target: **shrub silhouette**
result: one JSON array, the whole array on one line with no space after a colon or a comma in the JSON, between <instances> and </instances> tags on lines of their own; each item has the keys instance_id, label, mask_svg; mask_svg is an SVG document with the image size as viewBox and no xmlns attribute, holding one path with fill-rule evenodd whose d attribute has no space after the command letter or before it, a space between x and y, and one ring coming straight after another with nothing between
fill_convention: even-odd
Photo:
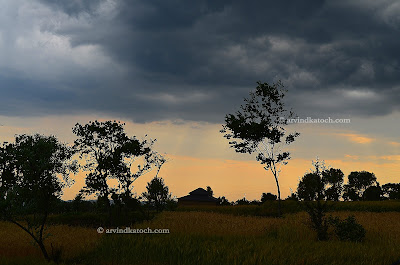
<instances>
[{"instance_id":1,"label":"shrub silhouette","mask_svg":"<svg viewBox=\"0 0 400 265\"><path fill-rule=\"evenodd\" d=\"M267 201L275 201L277 198L277 196L271 193L263 193L261 197L261 202L263 203Z\"/></svg>"},{"instance_id":2,"label":"shrub silhouette","mask_svg":"<svg viewBox=\"0 0 400 265\"><path fill-rule=\"evenodd\" d=\"M366 232L365 228L360 224L358 223L357 222L354 216L349 216L347 219L341 220L337 217L331 219L330 221L334 228L335 233L341 241L345 241L360 242L364 240Z\"/></svg>"}]
</instances>

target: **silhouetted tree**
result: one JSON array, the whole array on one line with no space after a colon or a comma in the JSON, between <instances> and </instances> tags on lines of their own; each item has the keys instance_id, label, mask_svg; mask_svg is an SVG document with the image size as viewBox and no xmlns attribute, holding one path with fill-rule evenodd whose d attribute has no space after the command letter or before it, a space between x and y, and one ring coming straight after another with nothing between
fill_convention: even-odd
<instances>
[{"instance_id":1,"label":"silhouetted tree","mask_svg":"<svg viewBox=\"0 0 400 265\"><path fill-rule=\"evenodd\" d=\"M351 185L345 184L347 185L344 185L343 199L346 201L352 200L350 201L356 201L360 200L360 197L358 193L355 188L350 186Z\"/></svg>"},{"instance_id":2,"label":"silhouetted tree","mask_svg":"<svg viewBox=\"0 0 400 265\"><path fill-rule=\"evenodd\" d=\"M148 204L153 206L155 207L157 211L159 211L163 210L165 206L171 198L171 194L169 192L169 188L165 184L163 179L156 176L146 185L147 192L142 193L142 196L146 199Z\"/></svg>"},{"instance_id":3,"label":"silhouetted tree","mask_svg":"<svg viewBox=\"0 0 400 265\"><path fill-rule=\"evenodd\" d=\"M81 193L78 193L75 197L73 201L72 202L72 207L75 212L79 212L81 209L83 202L83 197Z\"/></svg>"},{"instance_id":4,"label":"silhouetted tree","mask_svg":"<svg viewBox=\"0 0 400 265\"><path fill-rule=\"evenodd\" d=\"M382 191L385 196L389 199L400 199L400 183L388 183L383 185L382 186Z\"/></svg>"},{"instance_id":5,"label":"silhouetted tree","mask_svg":"<svg viewBox=\"0 0 400 265\"><path fill-rule=\"evenodd\" d=\"M153 166L165 160L163 157L152 151L152 146L155 140L146 140L140 141L134 137L128 137L124 130L124 123L108 121L104 122L94 121L84 125L77 123L73 129L78 138L75 142L75 148L80 151L80 157L86 159L84 166L85 170L90 171L86 177L85 186L82 191L85 194L96 194L101 201L104 201L106 207L110 209L109 199L114 193L113 199L117 200L121 199L125 204L129 205L131 200L133 200L131 191L133 182L142 175L150 171ZM109 187L108 182L111 178L118 180L118 188ZM138 158L143 158L143 165L137 162ZM133 168L135 163L138 163L136 172Z\"/></svg>"},{"instance_id":6,"label":"silhouetted tree","mask_svg":"<svg viewBox=\"0 0 400 265\"><path fill-rule=\"evenodd\" d=\"M217 203L218 205L225 206L231 205L231 204L223 195L222 197L218 197L217 200L218 200Z\"/></svg>"},{"instance_id":7,"label":"silhouetted tree","mask_svg":"<svg viewBox=\"0 0 400 265\"><path fill-rule=\"evenodd\" d=\"M253 205L261 205L261 201L257 200L253 200L248 202L250 203L248 204Z\"/></svg>"},{"instance_id":8,"label":"silhouetted tree","mask_svg":"<svg viewBox=\"0 0 400 265\"><path fill-rule=\"evenodd\" d=\"M325 191L324 187L325 185L323 181L321 176L321 172L315 172L311 173L308 173L303 176L298 185L297 194L298 194L298 198L307 201L313 201L318 199L321 200L325 199Z\"/></svg>"},{"instance_id":9,"label":"silhouetted tree","mask_svg":"<svg viewBox=\"0 0 400 265\"><path fill-rule=\"evenodd\" d=\"M250 203L245 197L241 199L239 199L234 203L237 205L249 205Z\"/></svg>"},{"instance_id":10,"label":"silhouetted tree","mask_svg":"<svg viewBox=\"0 0 400 265\"><path fill-rule=\"evenodd\" d=\"M322 172L322 181L329 187L326 187L325 196L326 194L326 199L329 200L338 201L343 191L343 185L344 173L339 169L330 168L329 170L326 170Z\"/></svg>"},{"instance_id":11,"label":"silhouetted tree","mask_svg":"<svg viewBox=\"0 0 400 265\"><path fill-rule=\"evenodd\" d=\"M277 199L277 196L271 193L262 193L261 200L262 204L263 203L267 201L273 201Z\"/></svg>"},{"instance_id":12,"label":"silhouetted tree","mask_svg":"<svg viewBox=\"0 0 400 265\"><path fill-rule=\"evenodd\" d=\"M298 201L299 200L297 194L292 192L285 200L289 200Z\"/></svg>"},{"instance_id":13,"label":"silhouetted tree","mask_svg":"<svg viewBox=\"0 0 400 265\"><path fill-rule=\"evenodd\" d=\"M293 142L299 133L286 134L285 126L288 124L288 119L294 117L293 112L286 110L283 100L286 91L280 81L272 85L265 83L257 82L258 86L254 92L250 92L250 98L245 99L245 105L240 105L240 110L233 114L229 114L225 116L225 123L221 131L228 140L235 139L228 143L239 153L257 153L256 159L263 164L265 170L270 170L274 176L277 187L279 206L279 215L281 215L279 177L280 169L280 165L285 165L290 158L289 152L282 152L281 147L285 144L287 145Z\"/></svg>"},{"instance_id":14,"label":"silhouetted tree","mask_svg":"<svg viewBox=\"0 0 400 265\"><path fill-rule=\"evenodd\" d=\"M324 200L325 196L325 184L323 180L323 175L322 173L326 171L325 162L318 160L312 162L315 169L310 173L305 174L299 183L297 191L298 198L304 200L304 205L306 206L306 210L309 215L312 225L313 229L317 232L317 240L327 240L328 236L327 232L328 226L327 220L325 217L327 205ZM312 201L316 201L316 203L310 202Z\"/></svg>"},{"instance_id":15,"label":"silhouetted tree","mask_svg":"<svg viewBox=\"0 0 400 265\"><path fill-rule=\"evenodd\" d=\"M71 159L74 153L72 149L64 144L60 143L55 136L45 136L36 134L34 135L20 135L15 137L15 143L4 143L0 150L0 217L4 220L8 221L16 225L30 235L41 250L46 260L52 259L44 245L44 241L47 236L45 233L45 227L48 215L54 205L58 204L63 188L71 183L69 179L69 174L77 169L76 163Z\"/></svg>"},{"instance_id":16,"label":"silhouetted tree","mask_svg":"<svg viewBox=\"0 0 400 265\"><path fill-rule=\"evenodd\" d=\"M209 196L213 196L213 191L211 187L209 186L207 186L206 189L209 195Z\"/></svg>"},{"instance_id":17,"label":"silhouetted tree","mask_svg":"<svg viewBox=\"0 0 400 265\"><path fill-rule=\"evenodd\" d=\"M297 194L299 198L307 201L311 201L319 199L324 200L324 199L338 201L341 195L343 188L343 181L344 173L339 169L333 169L335 168L326 169L324 163L316 161L317 164L320 168L314 172L305 174L298 186ZM323 166L323 168L320 167Z\"/></svg>"},{"instance_id":18,"label":"silhouetted tree","mask_svg":"<svg viewBox=\"0 0 400 265\"><path fill-rule=\"evenodd\" d=\"M378 201L382 199L382 190L378 182L377 186L371 186L366 189L363 194L363 200L368 201Z\"/></svg>"},{"instance_id":19,"label":"silhouetted tree","mask_svg":"<svg viewBox=\"0 0 400 265\"><path fill-rule=\"evenodd\" d=\"M376 176L372 173L365 171L354 171L349 174L348 178L348 182L349 183L344 186L344 192L343 197L345 200L349 200L349 199L354 201L362 199L364 191L371 186L376 185L378 184L376 180Z\"/></svg>"}]
</instances>

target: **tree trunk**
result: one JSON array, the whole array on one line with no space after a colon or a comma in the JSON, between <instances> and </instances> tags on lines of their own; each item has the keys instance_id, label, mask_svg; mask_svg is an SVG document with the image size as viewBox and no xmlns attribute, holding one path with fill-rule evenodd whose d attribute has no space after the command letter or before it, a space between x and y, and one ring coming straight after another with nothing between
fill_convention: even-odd
<instances>
[{"instance_id":1,"label":"tree trunk","mask_svg":"<svg viewBox=\"0 0 400 265\"><path fill-rule=\"evenodd\" d=\"M30 235L38 245L40 248L44 257L47 261L50 261L50 258L44 245L42 237L38 239L38 238L26 228L22 225L16 221L12 220L14 219L9 219L10 222L13 223L22 229Z\"/></svg>"},{"instance_id":2,"label":"tree trunk","mask_svg":"<svg viewBox=\"0 0 400 265\"><path fill-rule=\"evenodd\" d=\"M281 204L280 188L278 178L278 172L276 170L274 162L273 164L273 168L272 166L268 167L264 167L265 171L266 170L270 169L273 174L277 186L278 198L278 217L282 217Z\"/></svg>"},{"instance_id":3,"label":"tree trunk","mask_svg":"<svg viewBox=\"0 0 400 265\"><path fill-rule=\"evenodd\" d=\"M276 182L278 194L278 217L281 217L282 216L281 207L281 201L280 190L278 178L277 179L276 173L274 173L274 177Z\"/></svg>"},{"instance_id":4,"label":"tree trunk","mask_svg":"<svg viewBox=\"0 0 400 265\"><path fill-rule=\"evenodd\" d=\"M50 261L50 259L46 249L42 241L36 241L40 248L43 254L43 255L47 261Z\"/></svg>"}]
</instances>

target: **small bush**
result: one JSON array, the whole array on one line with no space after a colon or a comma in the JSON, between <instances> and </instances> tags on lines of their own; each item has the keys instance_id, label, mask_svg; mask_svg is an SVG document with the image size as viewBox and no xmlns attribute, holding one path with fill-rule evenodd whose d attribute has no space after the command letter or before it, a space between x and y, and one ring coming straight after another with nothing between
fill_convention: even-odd
<instances>
[{"instance_id":1,"label":"small bush","mask_svg":"<svg viewBox=\"0 0 400 265\"><path fill-rule=\"evenodd\" d=\"M311 223L311 228L315 230L317 233L317 240L321 241L325 241L328 240L328 224L325 215L326 210L324 206L319 203L318 204L313 206L309 205L306 204L308 208L307 207L307 212L309 215Z\"/></svg>"},{"instance_id":2,"label":"small bush","mask_svg":"<svg viewBox=\"0 0 400 265\"><path fill-rule=\"evenodd\" d=\"M349 216L347 219L341 220L337 217L335 218L331 218L330 222L334 227L335 234L336 234L341 241L345 241L360 242L365 238L366 231L362 225L358 223L357 222L354 216Z\"/></svg>"}]
</instances>

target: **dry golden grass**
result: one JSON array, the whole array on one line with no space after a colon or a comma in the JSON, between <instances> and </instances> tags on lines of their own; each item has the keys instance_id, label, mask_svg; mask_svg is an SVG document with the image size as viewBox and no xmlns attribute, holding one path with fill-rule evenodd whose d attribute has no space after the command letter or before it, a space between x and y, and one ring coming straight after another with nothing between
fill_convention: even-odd
<instances>
[{"instance_id":1,"label":"dry golden grass","mask_svg":"<svg viewBox=\"0 0 400 265\"><path fill-rule=\"evenodd\" d=\"M366 241L371 241L384 243L385 242L392 242L398 244L400 247L400 212L387 212L383 213L365 212L338 212L331 215L338 216L343 219L350 215L354 215L359 223L363 225L367 232L366 235Z\"/></svg>"},{"instance_id":2,"label":"dry golden grass","mask_svg":"<svg viewBox=\"0 0 400 265\"><path fill-rule=\"evenodd\" d=\"M170 233L176 234L197 235L266 235L264 234L279 229L281 233L285 230L290 230L291 237L297 237L303 240L308 238L314 240L313 236L309 236L314 232L308 226L308 215L304 212L288 215L284 218L272 218L245 216L236 216L217 213L195 212L164 212L152 221L141 224L140 227L161 228L166 228L170 229ZM354 214L358 222L362 224L367 231L367 240L388 240L400 243L400 212L394 212L376 213L368 212L338 212L330 214L333 216L338 216L343 219Z\"/></svg>"},{"instance_id":3,"label":"dry golden grass","mask_svg":"<svg viewBox=\"0 0 400 265\"><path fill-rule=\"evenodd\" d=\"M48 252L51 253L51 245L52 243L54 248L62 249L63 256L73 257L95 248L101 237L97 232L96 229L91 228L75 227L65 225L49 226L45 233L50 233L50 236L44 241ZM40 249L33 244L33 239L25 231L13 224L8 222L0 222L0 257L5 257L9 258L16 257L41 257L42 255Z\"/></svg>"},{"instance_id":4,"label":"dry golden grass","mask_svg":"<svg viewBox=\"0 0 400 265\"><path fill-rule=\"evenodd\" d=\"M281 224L287 220L281 220L274 218L268 218L245 216L236 216L217 213L195 212L164 212L152 221L141 224L140 227L161 228L168 228L172 234L201 235L259 235L265 233L267 227L273 227Z\"/></svg>"},{"instance_id":5,"label":"dry golden grass","mask_svg":"<svg viewBox=\"0 0 400 265\"><path fill-rule=\"evenodd\" d=\"M51 251L50 245L63 248L64 262L79 257L83 264L214 264L296 264L352 264L391 264L400 257L400 212L373 213L369 212L336 212L331 214L343 219L353 214L367 231L364 243L341 242L331 234L332 239L326 242L317 242L315 232L310 228L307 214L303 212L287 215L283 218L240 216L209 212L163 212L154 219L131 228L149 228L153 229L166 228L170 230L169 235L134 235L112 235L98 234L96 229L61 225L49 227L48 231L52 234L46 241L47 249ZM30 236L13 224L0 222L0 257L16 258L23 257L41 258L40 250L32 245Z\"/></svg>"},{"instance_id":6,"label":"dry golden grass","mask_svg":"<svg viewBox=\"0 0 400 265\"><path fill-rule=\"evenodd\" d=\"M170 228L170 235L111 235L106 237L97 253L100 262L111 262L123 264L142 264L152 262L159 264L215 264L305 264L313 265L321 264L344 264L348 265L359 264L391 264L400 257L400 213L396 212L375 213L363 212L342 212L332 213L333 216L338 216L343 219L351 215L355 215L357 221L365 227L367 232L364 243L342 242L334 237L333 231L330 231L331 240L324 242L316 242L316 233L310 228L307 214L303 212L288 215L283 218L247 217L208 212L164 212L152 221L142 224L136 228ZM113 251L119 251L119 258L110 258ZM159 253L156 257L153 253Z\"/></svg>"},{"instance_id":7,"label":"dry golden grass","mask_svg":"<svg viewBox=\"0 0 400 265\"><path fill-rule=\"evenodd\" d=\"M24 231L15 225L7 222L0 222L0 257L15 257L30 256L34 256L41 255L40 251L33 246L32 241L29 235Z\"/></svg>"}]
</instances>

